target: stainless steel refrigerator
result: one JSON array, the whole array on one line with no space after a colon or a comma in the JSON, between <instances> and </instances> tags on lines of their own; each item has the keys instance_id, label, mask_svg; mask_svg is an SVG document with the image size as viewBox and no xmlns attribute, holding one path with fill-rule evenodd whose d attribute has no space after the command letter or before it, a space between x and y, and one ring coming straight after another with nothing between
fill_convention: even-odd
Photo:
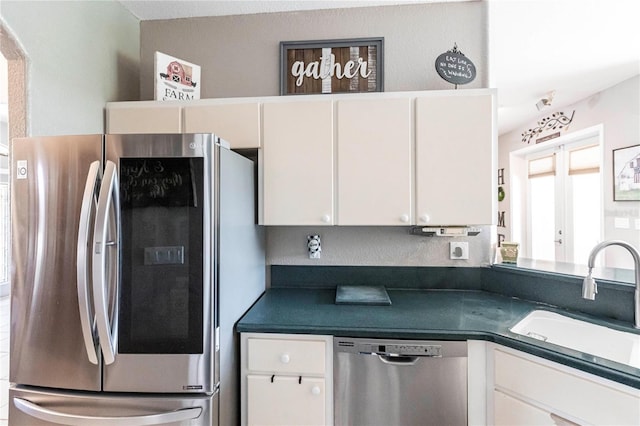
<instances>
[{"instance_id":1,"label":"stainless steel refrigerator","mask_svg":"<svg viewBox=\"0 0 640 426\"><path fill-rule=\"evenodd\" d=\"M73 425L236 425L239 405L236 322L264 290L264 245L261 231L256 225L254 163L227 148L213 135L87 135L14 139L11 147L12 265L9 416L11 426L60 424Z\"/></svg>"}]
</instances>

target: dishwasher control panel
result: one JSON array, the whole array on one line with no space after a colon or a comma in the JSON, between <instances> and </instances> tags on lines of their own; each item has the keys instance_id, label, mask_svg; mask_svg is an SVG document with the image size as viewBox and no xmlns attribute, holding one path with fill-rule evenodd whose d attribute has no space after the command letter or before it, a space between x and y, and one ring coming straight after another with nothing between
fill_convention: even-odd
<instances>
[{"instance_id":1,"label":"dishwasher control panel","mask_svg":"<svg viewBox=\"0 0 640 426\"><path fill-rule=\"evenodd\" d=\"M371 344L363 343L359 349L359 352L370 353L380 355L420 356L435 357L442 357L442 345L404 344Z\"/></svg>"},{"instance_id":2,"label":"dishwasher control panel","mask_svg":"<svg viewBox=\"0 0 640 426\"><path fill-rule=\"evenodd\" d=\"M356 354L367 354L387 356L426 357L432 357L436 358L445 357L467 357L466 341L411 341L376 339L370 339L348 338L334 337L334 350L338 352L344 352Z\"/></svg>"}]
</instances>

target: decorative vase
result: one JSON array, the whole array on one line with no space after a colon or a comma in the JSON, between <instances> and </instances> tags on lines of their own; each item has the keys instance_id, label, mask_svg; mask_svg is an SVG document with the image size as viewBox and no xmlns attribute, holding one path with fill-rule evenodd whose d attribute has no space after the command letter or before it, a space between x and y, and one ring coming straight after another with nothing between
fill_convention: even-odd
<instances>
[{"instance_id":1,"label":"decorative vase","mask_svg":"<svg viewBox=\"0 0 640 426\"><path fill-rule=\"evenodd\" d=\"M519 243L513 242L502 242L501 244L500 251L503 263L517 264L518 251Z\"/></svg>"}]
</instances>

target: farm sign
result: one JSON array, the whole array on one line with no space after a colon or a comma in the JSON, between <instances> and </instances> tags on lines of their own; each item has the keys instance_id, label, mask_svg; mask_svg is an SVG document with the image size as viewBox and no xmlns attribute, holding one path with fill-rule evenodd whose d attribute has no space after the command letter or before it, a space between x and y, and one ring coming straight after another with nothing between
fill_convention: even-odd
<instances>
[{"instance_id":1,"label":"farm sign","mask_svg":"<svg viewBox=\"0 0 640 426\"><path fill-rule=\"evenodd\" d=\"M200 79L201 67L177 58L175 58L160 52L155 52L155 67L154 71L155 89L155 100L167 101L168 100L189 100L200 99Z\"/></svg>"}]
</instances>

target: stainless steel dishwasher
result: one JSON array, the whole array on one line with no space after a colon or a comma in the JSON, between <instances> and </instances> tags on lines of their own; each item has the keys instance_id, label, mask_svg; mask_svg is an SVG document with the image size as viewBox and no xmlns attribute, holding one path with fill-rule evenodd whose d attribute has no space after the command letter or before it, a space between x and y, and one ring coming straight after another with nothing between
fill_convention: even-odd
<instances>
[{"instance_id":1,"label":"stainless steel dishwasher","mask_svg":"<svg viewBox=\"0 0 640 426\"><path fill-rule=\"evenodd\" d=\"M401 426L415 425L454 426L467 424L467 345L465 341L419 341L347 338L334 337L334 406L336 426Z\"/></svg>"}]
</instances>

